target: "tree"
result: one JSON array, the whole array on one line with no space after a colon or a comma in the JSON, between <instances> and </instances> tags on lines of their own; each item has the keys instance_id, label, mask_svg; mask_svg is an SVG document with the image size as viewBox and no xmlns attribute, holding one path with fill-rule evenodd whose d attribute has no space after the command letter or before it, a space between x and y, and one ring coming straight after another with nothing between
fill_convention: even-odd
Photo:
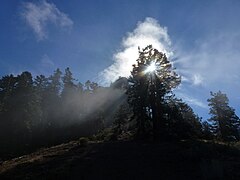
<instances>
[{"instance_id":1,"label":"tree","mask_svg":"<svg viewBox=\"0 0 240 180\"><path fill-rule=\"evenodd\" d=\"M124 103L120 105L116 113L115 112L114 120L115 118L113 125L114 123L113 131L114 129L114 134L118 136L119 135L125 130L127 130L127 125L128 125L127 123L131 114L131 112L129 108L128 104Z\"/></svg>"},{"instance_id":2,"label":"tree","mask_svg":"<svg viewBox=\"0 0 240 180\"><path fill-rule=\"evenodd\" d=\"M76 79L73 78L72 71L71 73L70 68L66 68L65 71L65 73L63 77L62 76L63 86L62 97L66 96L75 92L77 87L74 83L73 81Z\"/></svg>"},{"instance_id":3,"label":"tree","mask_svg":"<svg viewBox=\"0 0 240 180\"><path fill-rule=\"evenodd\" d=\"M41 112L41 114L39 114L41 121L37 124L35 125L34 134L34 138L42 139L43 139L44 135L46 134L45 131L51 123L49 123L50 112L49 109L50 105L49 98L49 87L50 85L49 78L48 78L43 75L38 75L40 76L36 76L34 80L34 88L36 96L36 100L38 101L39 106L39 112ZM40 143L39 140L38 143Z\"/></svg>"},{"instance_id":4,"label":"tree","mask_svg":"<svg viewBox=\"0 0 240 180\"><path fill-rule=\"evenodd\" d=\"M12 104L12 100L11 98L12 96L15 92L17 84L17 78L15 77L11 74L12 75L2 77L2 79L0 79L0 114L2 114L10 110L12 108L10 107ZM3 117L2 119L4 119Z\"/></svg>"},{"instance_id":5,"label":"tree","mask_svg":"<svg viewBox=\"0 0 240 180\"><path fill-rule=\"evenodd\" d=\"M152 131L155 138L162 136L164 136L165 125L163 115L164 98L171 90L179 85L181 80L172 67L172 64L168 60L165 54L162 53L155 49L150 45L140 51L139 49L139 57L137 60L137 64L133 65L133 69L130 76L129 81L130 86L127 93L129 96L129 102L133 109L134 115L137 122L138 134L143 135L149 132L149 128L151 132Z\"/></svg>"},{"instance_id":6,"label":"tree","mask_svg":"<svg viewBox=\"0 0 240 180\"><path fill-rule=\"evenodd\" d=\"M202 135L202 131L201 118L200 118L195 114L190 106L182 101L181 99L173 98L175 96L170 96L166 99L164 113L165 115L167 127L167 132L171 137L183 139L190 138L196 138L201 136Z\"/></svg>"},{"instance_id":7,"label":"tree","mask_svg":"<svg viewBox=\"0 0 240 180\"><path fill-rule=\"evenodd\" d=\"M56 71L54 71L53 76L52 74L49 78L48 91L47 97L48 97L47 109L48 119L48 125L51 126L52 126L53 123L56 123L56 121L60 116L59 112L61 112L60 109L59 105L61 104L60 95L62 87L61 79L62 73L60 70L61 69L56 69Z\"/></svg>"},{"instance_id":8,"label":"tree","mask_svg":"<svg viewBox=\"0 0 240 180\"><path fill-rule=\"evenodd\" d=\"M12 121L14 125L12 131L15 136L14 141L20 145L26 145L30 143L32 138L33 130L41 121L42 116L41 109L38 97L34 88L32 76L30 72L23 72L22 74L17 76L16 79L16 83L15 90L11 97L12 97L12 101L11 104L12 108L9 113L8 117Z\"/></svg>"},{"instance_id":9,"label":"tree","mask_svg":"<svg viewBox=\"0 0 240 180\"><path fill-rule=\"evenodd\" d=\"M63 85L63 89L61 95L62 104L62 108L61 113L62 111L62 116L61 118L65 119L65 123L69 123L68 124L72 121L76 120L77 118L76 110L74 109L78 106L76 105L80 102L77 102L78 98L77 89L77 85L74 84L74 80L72 72L71 72L69 67L65 69L65 73L63 77L62 76Z\"/></svg>"},{"instance_id":10,"label":"tree","mask_svg":"<svg viewBox=\"0 0 240 180\"><path fill-rule=\"evenodd\" d=\"M35 115L33 114L35 113L30 110L33 108L34 98L33 100L33 82L31 73L27 72L23 72L22 74L17 77L17 81L18 81L15 95L15 103L17 107L17 108L14 114L17 116L14 118L16 121L20 121L22 120L25 122L23 123L19 122L25 126L29 132L31 130L32 122L31 115Z\"/></svg>"},{"instance_id":11,"label":"tree","mask_svg":"<svg viewBox=\"0 0 240 180\"><path fill-rule=\"evenodd\" d=\"M61 77L62 73L59 68L57 70L56 68L56 72L55 70L53 75L49 77L50 82L49 85L49 93L53 94L51 95L56 97L58 97L60 93L61 87L62 87L61 84Z\"/></svg>"},{"instance_id":12,"label":"tree","mask_svg":"<svg viewBox=\"0 0 240 180\"><path fill-rule=\"evenodd\" d=\"M204 121L202 124L202 130L203 138L206 139L212 139L213 137L211 126L207 121Z\"/></svg>"},{"instance_id":13,"label":"tree","mask_svg":"<svg viewBox=\"0 0 240 180\"><path fill-rule=\"evenodd\" d=\"M0 80L0 129L0 135L1 147L6 146L9 144L11 144L11 140L14 138L14 134L13 130L15 123L14 125L13 118L11 118L15 115L13 113L16 108L15 107L14 99L15 99L14 95L16 90L17 82L17 78L11 74L3 77ZM1 149L0 151L2 150L5 148L0 148Z\"/></svg>"},{"instance_id":14,"label":"tree","mask_svg":"<svg viewBox=\"0 0 240 180\"><path fill-rule=\"evenodd\" d=\"M210 112L208 113L212 116L209 120L212 124L213 131L216 137L222 140L227 141L235 140L239 140L239 129L240 121L239 117L235 114L235 110L231 107L229 105L229 100L226 94L225 94L220 91L219 91L215 93L211 92L210 93L212 97L208 100L210 108Z\"/></svg>"}]
</instances>

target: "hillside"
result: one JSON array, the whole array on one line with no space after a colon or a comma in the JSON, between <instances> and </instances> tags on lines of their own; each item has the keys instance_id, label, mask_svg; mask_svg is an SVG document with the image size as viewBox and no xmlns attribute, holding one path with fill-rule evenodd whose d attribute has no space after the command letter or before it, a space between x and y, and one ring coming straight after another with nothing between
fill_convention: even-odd
<instances>
[{"instance_id":1,"label":"hillside","mask_svg":"<svg viewBox=\"0 0 240 180\"><path fill-rule=\"evenodd\" d=\"M3 162L0 164L0 179L89 179L240 179L240 152L235 148L215 143L195 141L165 142L159 143L136 141L95 142L94 142L72 141L68 143L40 150L34 153Z\"/></svg>"}]
</instances>

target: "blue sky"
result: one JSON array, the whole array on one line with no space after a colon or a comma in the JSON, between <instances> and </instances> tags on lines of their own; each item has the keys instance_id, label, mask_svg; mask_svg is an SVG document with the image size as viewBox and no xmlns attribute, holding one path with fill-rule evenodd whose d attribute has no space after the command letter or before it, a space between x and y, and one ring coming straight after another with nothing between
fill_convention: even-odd
<instances>
[{"instance_id":1,"label":"blue sky","mask_svg":"<svg viewBox=\"0 0 240 180\"><path fill-rule=\"evenodd\" d=\"M126 75L131 62L125 56L135 58L137 51L133 51L137 45L143 46L147 43L151 43L168 53L183 80L181 86L176 90L176 94L190 104L198 114L206 119L208 115L207 99L210 95L210 91L216 91L221 90L227 94L230 100L230 105L234 107L240 116L239 106L240 98L240 51L240 0L204 0L200 1L194 0L148 0L90 0L86 1L76 0L67 1L53 0L28 1L14 0L2 0L0 8L0 77L9 73L18 74L27 69L35 75L42 74L49 75L59 66L63 71L66 67L70 67L76 78L82 82L90 80L106 83L121 75Z\"/></svg>"}]
</instances>

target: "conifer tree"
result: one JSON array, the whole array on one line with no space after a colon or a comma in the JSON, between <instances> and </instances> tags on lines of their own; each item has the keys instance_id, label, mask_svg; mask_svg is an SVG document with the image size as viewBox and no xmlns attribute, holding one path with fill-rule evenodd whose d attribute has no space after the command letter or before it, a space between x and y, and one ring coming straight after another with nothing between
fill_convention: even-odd
<instances>
[{"instance_id":1,"label":"conifer tree","mask_svg":"<svg viewBox=\"0 0 240 180\"><path fill-rule=\"evenodd\" d=\"M48 100L47 106L48 122L49 128L53 127L53 124L57 122L57 121L61 115L60 112L61 112L60 107L59 105L61 104L60 95L62 88L62 84L61 79L62 73L59 68L54 71L54 74L49 77L48 92Z\"/></svg>"},{"instance_id":2,"label":"conifer tree","mask_svg":"<svg viewBox=\"0 0 240 180\"><path fill-rule=\"evenodd\" d=\"M60 93L62 86L61 81L61 77L62 73L59 68L58 69L57 68L55 72L54 70L54 74L49 77L50 82L49 85L49 94L50 92L52 96L58 97Z\"/></svg>"},{"instance_id":3,"label":"conifer tree","mask_svg":"<svg viewBox=\"0 0 240 180\"><path fill-rule=\"evenodd\" d=\"M180 99L174 98L170 96L170 97L165 100L165 108L164 110L166 121L167 126L169 135L178 138L182 139L182 138L186 139L187 138L194 138L199 137L202 135L202 131L201 118L200 118L194 113L192 108L187 104L185 103Z\"/></svg>"},{"instance_id":4,"label":"conifer tree","mask_svg":"<svg viewBox=\"0 0 240 180\"><path fill-rule=\"evenodd\" d=\"M120 135L124 130L127 130L127 127L126 127L130 114L129 108L127 104L123 103L123 104L119 106L119 108L114 117L115 121L114 119L114 129L113 127L114 132L116 135Z\"/></svg>"},{"instance_id":5,"label":"conifer tree","mask_svg":"<svg viewBox=\"0 0 240 180\"><path fill-rule=\"evenodd\" d=\"M74 80L71 70L70 72L70 68L66 68L65 71L65 73L63 77L62 76L63 86L62 97L67 96L67 95L72 93L76 91L76 87L77 87L74 83L75 78Z\"/></svg>"},{"instance_id":6,"label":"conifer tree","mask_svg":"<svg viewBox=\"0 0 240 180\"><path fill-rule=\"evenodd\" d=\"M14 137L14 129L16 124L14 123L13 119L14 113L13 113L16 108L15 107L15 102L14 104L15 97L14 97L16 90L17 82L17 78L11 74L3 77L0 80L0 129L0 139L2 146L9 144L11 144L11 139L15 138Z\"/></svg>"},{"instance_id":7,"label":"conifer tree","mask_svg":"<svg viewBox=\"0 0 240 180\"><path fill-rule=\"evenodd\" d=\"M229 100L226 94L225 94L220 91L219 91L215 93L211 92L210 93L212 97L208 100L210 108L210 112L209 113L212 117L208 120L213 123L212 124L213 131L216 137L222 140L227 141L235 140L239 140L239 129L240 121L239 117L235 114L235 110L231 107L229 105Z\"/></svg>"},{"instance_id":8,"label":"conifer tree","mask_svg":"<svg viewBox=\"0 0 240 180\"><path fill-rule=\"evenodd\" d=\"M177 87L180 83L180 77L176 73L172 67L172 64L168 60L165 54L162 53L155 49L150 45L140 51L139 49L139 57L137 60L137 64L133 65L133 69L130 76L129 81L130 85L128 91L129 98L129 102L133 108L134 115L137 121L138 133L143 135L147 132L152 131L155 138L159 137L164 136L165 123L163 117L163 110L164 98L173 88Z\"/></svg>"}]
</instances>

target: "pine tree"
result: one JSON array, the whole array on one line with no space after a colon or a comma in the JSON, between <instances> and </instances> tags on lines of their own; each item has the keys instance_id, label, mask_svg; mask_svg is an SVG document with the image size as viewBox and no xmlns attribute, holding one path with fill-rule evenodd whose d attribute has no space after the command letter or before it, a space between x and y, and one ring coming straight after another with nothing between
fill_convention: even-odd
<instances>
[{"instance_id":1,"label":"pine tree","mask_svg":"<svg viewBox=\"0 0 240 180\"><path fill-rule=\"evenodd\" d=\"M43 75L38 75L40 76L36 76L36 77L34 80L34 86L37 100L39 104L39 106L41 113L41 121L37 126L35 131L37 135L38 136L42 135L44 134L44 130L47 126L48 128L48 120L49 114L48 110L49 106L49 91L48 93L49 87L49 79Z\"/></svg>"},{"instance_id":2,"label":"pine tree","mask_svg":"<svg viewBox=\"0 0 240 180\"><path fill-rule=\"evenodd\" d=\"M213 137L211 126L207 121L204 121L202 124L202 134L204 139L212 139Z\"/></svg>"},{"instance_id":3,"label":"pine tree","mask_svg":"<svg viewBox=\"0 0 240 180\"><path fill-rule=\"evenodd\" d=\"M70 68L66 68L65 71L65 73L63 77L62 76L63 86L62 97L66 96L75 92L77 87L74 83L75 78L74 80L71 70L70 72Z\"/></svg>"},{"instance_id":4,"label":"pine tree","mask_svg":"<svg viewBox=\"0 0 240 180\"><path fill-rule=\"evenodd\" d=\"M13 129L15 136L15 141L21 143L23 145L30 143L32 138L33 132L36 126L40 123L42 119L42 115L41 108L37 94L34 88L32 76L30 72L23 72L22 74L17 76L17 80L15 92L13 95L14 99L14 101L12 102L14 109L11 110L12 115L10 116L9 116L14 123L15 128Z\"/></svg>"},{"instance_id":5,"label":"pine tree","mask_svg":"<svg viewBox=\"0 0 240 180\"><path fill-rule=\"evenodd\" d=\"M209 115L210 113L211 117L209 120L212 124L213 130L216 137L222 140L227 141L235 140L239 140L239 128L240 122L239 117L235 114L235 110L231 107L229 105L229 100L226 94L225 94L220 91L216 93L210 92L212 98L208 99L210 110Z\"/></svg>"},{"instance_id":6,"label":"pine tree","mask_svg":"<svg viewBox=\"0 0 240 180\"><path fill-rule=\"evenodd\" d=\"M67 68L66 67L64 76L62 78L63 84L63 88L61 96L61 100L62 108L61 113L62 111L62 117L60 118L63 118L65 122L69 124L70 122L75 120L77 117L76 113L77 111L75 110L77 102L76 101L78 96L77 93L77 85L74 84L74 80L72 72L71 73L70 68Z\"/></svg>"},{"instance_id":7,"label":"pine tree","mask_svg":"<svg viewBox=\"0 0 240 180\"><path fill-rule=\"evenodd\" d=\"M50 129L57 123L57 121L61 116L61 110L60 106L61 102L60 95L62 88L62 84L61 80L62 72L59 70L61 69L56 69L53 74L48 78L49 82L47 89L48 92L47 97L47 104L46 106L47 112L46 112L48 117L47 119L48 123L47 123Z\"/></svg>"},{"instance_id":8,"label":"pine tree","mask_svg":"<svg viewBox=\"0 0 240 180\"><path fill-rule=\"evenodd\" d=\"M59 68L57 70L56 68L56 72L55 70L53 75L49 77L50 82L49 85L49 94L50 92L52 96L58 97L60 93L62 86L61 81L61 77L62 73Z\"/></svg>"},{"instance_id":9,"label":"pine tree","mask_svg":"<svg viewBox=\"0 0 240 180\"><path fill-rule=\"evenodd\" d=\"M202 131L201 118L198 117L193 111L191 107L180 99L174 98L170 96L170 97L166 99L165 104L164 115L165 113L166 122L168 130L169 135L174 137L175 138L181 138L179 139L185 138L183 139L190 138L194 138L199 137L202 135Z\"/></svg>"},{"instance_id":10,"label":"pine tree","mask_svg":"<svg viewBox=\"0 0 240 180\"><path fill-rule=\"evenodd\" d=\"M14 100L15 102L15 95L17 83L17 78L11 74L3 77L0 80L0 129L0 139L2 147L7 146L7 145L12 143L11 140L14 139L14 129L16 126L13 119L14 113L13 113L16 108L15 105ZM0 149L3 150L3 149L4 148Z\"/></svg>"},{"instance_id":11,"label":"pine tree","mask_svg":"<svg viewBox=\"0 0 240 180\"><path fill-rule=\"evenodd\" d=\"M125 103L123 103L123 104L119 106L119 108L114 117L115 121L114 122L114 129L113 127L114 132L117 136L121 134L124 130L127 130L127 123L129 119L129 117L131 113L129 109L129 106Z\"/></svg>"},{"instance_id":12,"label":"pine tree","mask_svg":"<svg viewBox=\"0 0 240 180\"><path fill-rule=\"evenodd\" d=\"M138 130L138 134L143 135L147 132L152 129L153 134L155 138L164 136L165 125L163 117L163 110L164 98L173 88L177 87L180 83L180 78L173 69L171 64L168 60L165 54L162 53L155 49L150 45L139 52L139 57L137 60L137 64L133 65L133 69L130 76L129 81L130 85L128 91L129 98L129 102L133 108L134 115L136 119L137 123Z\"/></svg>"}]
</instances>

